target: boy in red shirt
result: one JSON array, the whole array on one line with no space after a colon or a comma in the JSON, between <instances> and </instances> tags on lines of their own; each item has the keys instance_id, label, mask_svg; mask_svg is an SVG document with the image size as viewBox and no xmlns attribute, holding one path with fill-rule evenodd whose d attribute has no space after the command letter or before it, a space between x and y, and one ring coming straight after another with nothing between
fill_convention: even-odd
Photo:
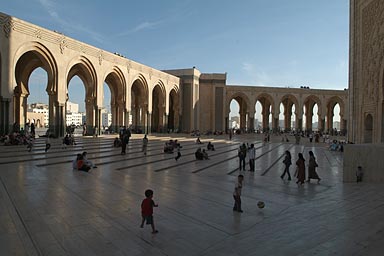
<instances>
[{"instance_id":1,"label":"boy in red shirt","mask_svg":"<svg viewBox=\"0 0 384 256\"><path fill-rule=\"evenodd\" d=\"M141 206L142 218L142 222L140 226L143 229L145 220L147 225L150 224L152 228L152 232L153 234L158 233L158 229L157 231L155 228L153 217L153 207L158 207L158 206L152 199L153 195L153 191L149 189L145 191L145 195L146 197L142 202Z\"/></svg>"}]
</instances>

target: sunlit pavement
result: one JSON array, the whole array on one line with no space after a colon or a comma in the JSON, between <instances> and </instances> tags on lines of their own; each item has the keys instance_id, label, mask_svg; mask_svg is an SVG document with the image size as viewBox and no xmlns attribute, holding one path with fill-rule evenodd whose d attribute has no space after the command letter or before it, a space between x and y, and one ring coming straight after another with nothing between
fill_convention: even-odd
<instances>
[{"instance_id":1,"label":"sunlit pavement","mask_svg":"<svg viewBox=\"0 0 384 256\"><path fill-rule=\"evenodd\" d=\"M384 250L384 187L380 184L342 183L342 153L329 151L324 143L310 143L303 138L300 145L293 144L293 136L288 142L281 142L281 137L271 136L272 142L262 145L262 136L250 135L235 136L231 142L227 136L202 137L203 145L196 145L194 137L181 134L155 136L150 136L147 157L141 151L141 135L132 135L126 155L119 154L121 149L112 147L114 136L110 135L97 138L87 137L76 137L77 145L63 149L60 140L53 140L52 147L48 152L44 153L44 139L37 139L33 152L28 152L25 146L0 146L0 255L210 255L381 255ZM322 179L319 185L315 180L298 187L295 181L282 180L280 176L283 170L283 153L289 149L295 162L300 151L307 159L309 149L314 152L319 164L318 173ZM242 141L256 144L256 173L241 172L245 177L242 199L243 213L233 212L233 190L238 171L237 148ZM159 233L152 235L150 225L140 229L141 218L140 207L144 192L148 188L154 189L154 201L160 205L154 209L154 220ZM76 154L88 151L88 158L96 164L97 168L88 173L72 170L72 162ZM183 147L180 160L174 161L175 154L162 154L163 143L171 137L178 139ZM195 161L194 154L198 146L205 148L209 139L214 143L217 151L209 152L211 160ZM264 210L257 207L257 201L265 201ZM293 176L295 168L293 164L290 169Z\"/></svg>"}]
</instances>

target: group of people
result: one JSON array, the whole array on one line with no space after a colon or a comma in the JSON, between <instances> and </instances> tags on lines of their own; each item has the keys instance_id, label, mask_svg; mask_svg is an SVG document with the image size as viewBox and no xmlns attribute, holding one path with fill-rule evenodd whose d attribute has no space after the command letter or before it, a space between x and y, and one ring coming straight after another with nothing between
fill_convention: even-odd
<instances>
[{"instance_id":1,"label":"group of people","mask_svg":"<svg viewBox=\"0 0 384 256\"><path fill-rule=\"evenodd\" d=\"M63 144L63 148L65 148L70 145L76 145L75 139L72 133L68 134L67 133L63 139L62 144Z\"/></svg>"},{"instance_id":2,"label":"group of people","mask_svg":"<svg viewBox=\"0 0 384 256\"><path fill-rule=\"evenodd\" d=\"M195 156L196 160L208 160L209 158L208 154L204 148L203 150L200 148L198 148L195 153Z\"/></svg>"},{"instance_id":3,"label":"group of people","mask_svg":"<svg viewBox=\"0 0 384 256\"><path fill-rule=\"evenodd\" d=\"M97 168L97 166L87 158L87 152L83 152L82 154L77 154L76 159L73 161L72 166L74 170L84 171L85 172L89 172L91 168Z\"/></svg>"},{"instance_id":4,"label":"group of people","mask_svg":"<svg viewBox=\"0 0 384 256\"><path fill-rule=\"evenodd\" d=\"M296 162L296 170L294 176L297 177L297 184L300 185L304 184L305 181L310 182L311 179L315 179L319 183L321 179L317 173L315 168L319 167L313 152L309 150L308 172L308 176L306 181L306 172L305 161L304 157L302 153L298 153L298 159ZM285 152L285 157L283 161L285 167L284 171L280 177L283 179L287 173L288 179L289 180L291 180L291 177L289 169L292 164L291 154L288 150L286 151Z\"/></svg>"},{"instance_id":5,"label":"group of people","mask_svg":"<svg viewBox=\"0 0 384 256\"><path fill-rule=\"evenodd\" d=\"M248 156L250 169L249 171L254 172L255 170L255 166L256 150L253 143L249 146L247 142L247 144L243 143L239 148L238 150L239 164L239 168L240 172L241 170L245 171L246 161L245 161L247 156Z\"/></svg>"},{"instance_id":6,"label":"group of people","mask_svg":"<svg viewBox=\"0 0 384 256\"><path fill-rule=\"evenodd\" d=\"M164 144L163 152L166 153L172 154L174 151L175 148L176 150L178 143L179 145L178 140L172 140L172 139L168 141Z\"/></svg>"},{"instance_id":7,"label":"group of people","mask_svg":"<svg viewBox=\"0 0 384 256\"><path fill-rule=\"evenodd\" d=\"M119 134L119 138L121 142L121 146L122 150L121 151L121 155L125 155L126 153L126 149L127 145L129 142L131 136L131 132L129 128L127 128L124 126L125 127L120 127Z\"/></svg>"}]
</instances>

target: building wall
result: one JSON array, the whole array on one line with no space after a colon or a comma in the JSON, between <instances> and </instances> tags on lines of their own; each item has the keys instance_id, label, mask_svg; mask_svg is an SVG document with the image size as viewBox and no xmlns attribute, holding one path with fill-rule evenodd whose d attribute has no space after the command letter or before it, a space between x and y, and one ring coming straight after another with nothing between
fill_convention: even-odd
<instances>
[{"instance_id":1,"label":"building wall","mask_svg":"<svg viewBox=\"0 0 384 256\"><path fill-rule=\"evenodd\" d=\"M51 31L10 16L0 13L0 41L0 62L1 66L0 87L0 133L15 122L24 124L26 120L26 99L29 95L28 80L30 74L36 67L41 67L47 72L48 84L46 89L49 95L48 109L50 120L49 126L56 135L64 135L66 121L67 86L71 78L76 75L82 77L86 94L85 98L86 106L85 120L91 133L93 127L102 125L102 115L103 83L107 83L111 91L111 111L113 128L123 125L136 125L145 132L151 131L151 127L166 127L169 119L174 121L173 129L188 132L193 130L208 131L224 131L228 129L229 121L229 105L231 100L235 99L241 102L240 128L247 130L254 130L254 108L256 101L262 101L273 116L272 127L278 127L279 104L283 101L295 103L297 115L302 116L304 105L311 106L315 103L319 105L322 125L329 114L328 107L336 102L340 103L342 118L347 124L348 102L348 91L324 90L313 90L231 85L226 85L226 74L202 74L197 68L160 71L128 59L120 55L111 53L75 40L57 32ZM171 116L170 109L170 94L176 95ZM28 66L24 63L35 63ZM303 121L299 119L298 126Z\"/></svg>"},{"instance_id":2,"label":"building wall","mask_svg":"<svg viewBox=\"0 0 384 256\"><path fill-rule=\"evenodd\" d=\"M86 93L85 97L87 124L92 127L100 124L104 82L108 83L113 96L112 105L115 125L128 125L127 121L132 112L132 89L135 83L139 88L141 101L139 106L144 114L141 118L142 125L149 126L148 118L151 114L152 108L152 90L159 85L162 89L162 99L164 103L164 112L168 114L169 95L171 90L178 89L180 82L180 78L128 59L120 55L114 54L73 39L57 32L51 31L0 12L0 61L1 65L0 98L0 130L6 130L8 125L16 122L22 125L25 123L26 113L25 98L29 96L28 79L30 74L35 68L40 67L47 71L48 83L46 90L49 95L50 126L56 135L63 135L65 130L65 105L67 98L67 82L75 75L82 76ZM35 65L27 65L28 61Z\"/></svg>"},{"instance_id":3,"label":"building wall","mask_svg":"<svg viewBox=\"0 0 384 256\"><path fill-rule=\"evenodd\" d=\"M350 107L349 118L351 121L349 124L349 140L356 143L384 143L384 114L383 110L384 102L383 91L384 51L384 1L380 0L351 0L350 5L350 63L349 86L350 94L349 103Z\"/></svg>"}]
</instances>

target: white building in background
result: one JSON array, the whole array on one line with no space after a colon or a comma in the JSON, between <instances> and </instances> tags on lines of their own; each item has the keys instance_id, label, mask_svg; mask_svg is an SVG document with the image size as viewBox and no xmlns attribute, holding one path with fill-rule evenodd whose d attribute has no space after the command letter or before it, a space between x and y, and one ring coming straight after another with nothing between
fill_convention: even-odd
<instances>
[{"instance_id":1,"label":"white building in background","mask_svg":"<svg viewBox=\"0 0 384 256\"><path fill-rule=\"evenodd\" d=\"M70 102L68 101L66 104L66 124L67 126L74 125L79 126L83 124L83 120L85 115L84 113L79 112L79 104Z\"/></svg>"},{"instance_id":2,"label":"white building in background","mask_svg":"<svg viewBox=\"0 0 384 256\"><path fill-rule=\"evenodd\" d=\"M49 123L49 111L48 106L47 104L39 103L33 103L29 105L27 112L27 118L28 116L28 112L37 113L43 114L44 116L44 120L39 120L41 121L43 126L46 127L48 127Z\"/></svg>"},{"instance_id":3,"label":"white building in background","mask_svg":"<svg viewBox=\"0 0 384 256\"><path fill-rule=\"evenodd\" d=\"M101 113L102 117L101 123L102 127L106 127L105 128L110 126L112 123L112 114L107 112L103 112Z\"/></svg>"},{"instance_id":4,"label":"white building in background","mask_svg":"<svg viewBox=\"0 0 384 256\"><path fill-rule=\"evenodd\" d=\"M66 116L66 124L67 126L72 125L80 126L82 124L83 114L84 113L68 113L67 111Z\"/></svg>"},{"instance_id":5,"label":"white building in background","mask_svg":"<svg viewBox=\"0 0 384 256\"><path fill-rule=\"evenodd\" d=\"M68 101L66 104L66 112L69 113L78 113L79 111L79 104L73 103Z\"/></svg>"}]
</instances>

